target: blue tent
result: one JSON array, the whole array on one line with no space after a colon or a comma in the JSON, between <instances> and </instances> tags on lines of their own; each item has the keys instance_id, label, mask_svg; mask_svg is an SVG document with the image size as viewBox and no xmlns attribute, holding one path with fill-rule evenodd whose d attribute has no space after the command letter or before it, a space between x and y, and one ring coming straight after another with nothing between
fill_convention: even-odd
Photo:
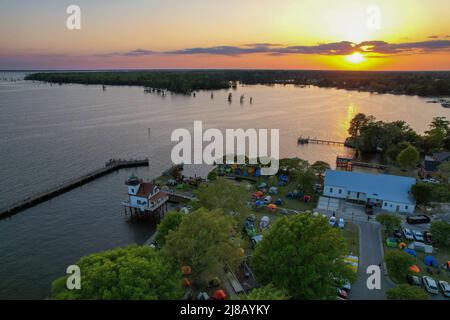
<instances>
[{"instance_id":1,"label":"blue tent","mask_svg":"<svg viewBox=\"0 0 450 320\"><path fill-rule=\"evenodd\" d=\"M283 200L279 198L275 201L275 204L279 206L283 204Z\"/></svg>"},{"instance_id":2,"label":"blue tent","mask_svg":"<svg viewBox=\"0 0 450 320\"><path fill-rule=\"evenodd\" d=\"M424 259L424 263L428 266L432 266L436 268L437 268L438 264L437 260L432 256L425 256Z\"/></svg>"},{"instance_id":3,"label":"blue tent","mask_svg":"<svg viewBox=\"0 0 450 320\"><path fill-rule=\"evenodd\" d=\"M407 248L406 249L405 247L404 252L413 256L414 257L418 256L417 255L415 251L411 249Z\"/></svg>"},{"instance_id":4,"label":"blue tent","mask_svg":"<svg viewBox=\"0 0 450 320\"><path fill-rule=\"evenodd\" d=\"M256 206L259 207L264 205L264 202L260 200L257 200L255 203Z\"/></svg>"}]
</instances>

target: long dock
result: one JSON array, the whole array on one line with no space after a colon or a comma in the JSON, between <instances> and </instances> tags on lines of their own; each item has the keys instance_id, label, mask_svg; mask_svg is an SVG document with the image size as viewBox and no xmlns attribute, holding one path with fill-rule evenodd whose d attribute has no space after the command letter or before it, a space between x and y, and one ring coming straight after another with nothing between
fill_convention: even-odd
<instances>
[{"instance_id":1,"label":"long dock","mask_svg":"<svg viewBox=\"0 0 450 320\"><path fill-rule=\"evenodd\" d=\"M91 172L75 179L69 181L37 195L29 197L23 200L9 206L9 207L1 209L0 214L0 220L6 218L51 199L67 192L103 176L112 172L125 168L140 167L149 166L149 159L134 160L112 159L106 163L104 167Z\"/></svg>"},{"instance_id":2,"label":"long dock","mask_svg":"<svg viewBox=\"0 0 450 320\"><path fill-rule=\"evenodd\" d=\"M298 144L302 144L300 145L312 143L318 144L337 145L346 146L346 142L337 141L318 139L316 139L308 137L299 137L298 140Z\"/></svg>"}]
</instances>

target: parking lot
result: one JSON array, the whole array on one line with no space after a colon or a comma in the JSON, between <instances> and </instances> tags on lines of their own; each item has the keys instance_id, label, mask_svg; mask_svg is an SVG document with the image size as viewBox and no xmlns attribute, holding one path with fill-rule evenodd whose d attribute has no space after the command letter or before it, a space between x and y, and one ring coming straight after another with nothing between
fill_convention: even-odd
<instances>
[{"instance_id":1,"label":"parking lot","mask_svg":"<svg viewBox=\"0 0 450 320\"><path fill-rule=\"evenodd\" d=\"M337 219L344 218L346 222L353 223L359 227L359 244L359 256L358 279L353 285L350 298L355 300L362 299L369 300L386 299L386 290L396 285L389 279L384 261L384 241L381 232L381 226L376 220L377 214L386 213L376 208L374 214L369 217L365 212L365 207L361 205L339 200L339 204L335 210L335 203L333 199L331 206L332 210L317 209L320 213L325 214L330 217L334 214ZM381 280L382 286L381 290L369 290L366 285L367 275L366 270L369 265L379 265L381 262L383 275ZM430 268L430 273L427 272L427 267L423 261L424 258L427 254L417 251L416 264L421 270L419 277L428 276L443 280L450 282L450 274L448 274L448 279L441 273L438 278L436 271L433 273L433 268ZM399 215L402 219L402 228L405 228L422 233L430 230L431 223L421 224L407 224L405 215ZM450 259L448 252L435 252L431 254L441 263ZM440 292L436 295L430 294L430 298L434 300L443 300L448 299ZM322 203L326 203L326 199L322 199ZM406 239L401 239L407 243ZM393 250L399 250L394 248Z\"/></svg>"}]
</instances>

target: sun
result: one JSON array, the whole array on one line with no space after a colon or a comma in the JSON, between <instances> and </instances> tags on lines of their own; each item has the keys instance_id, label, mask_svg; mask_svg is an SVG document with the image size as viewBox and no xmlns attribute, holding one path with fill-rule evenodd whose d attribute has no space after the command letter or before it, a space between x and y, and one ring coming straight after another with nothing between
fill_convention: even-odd
<instances>
[{"instance_id":1,"label":"sun","mask_svg":"<svg viewBox=\"0 0 450 320\"><path fill-rule=\"evenodd\" d=\"M356 52L352 54L347 56L346 57L347 62L354 64L358 64L365 61L365 60L364 56L360 53L358 52Z\"/></svg>"}]
</instances>

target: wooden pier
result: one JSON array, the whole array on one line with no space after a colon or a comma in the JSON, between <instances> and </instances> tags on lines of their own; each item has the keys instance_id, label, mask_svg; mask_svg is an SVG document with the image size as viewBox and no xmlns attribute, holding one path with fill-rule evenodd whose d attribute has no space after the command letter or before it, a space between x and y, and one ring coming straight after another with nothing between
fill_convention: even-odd
<instances>
[{"instance_id":1,"label":"wooden pier","mask_svg":"<svg viewBox=\"0 0 450 320\"><path fill-rule=\"evenodd\" d=\"M140 167L149 166L149 159L134 160L112 159L106 163L104 167L62 184L51 189L34 196L29 197L10 206L0 210L0 220L8 217L35 206L67 192L112 172L125 168Z\"/></svg>"},{"instance_id":2,"label":"wooden pier","mask_svg":"<svg viewBox=\"0 0 450 320\"><path fill-rule=\"evenodd\" d=\"M337 141L318 139L316 139L308 137L299 137L298 140L298 144L302 144L301 145L312 143L317 144L336 145L343 146L347 146L346 142Z\"/></svg>"},{"instance_id":3,"label":"wooden pier","mask_svg":"<svg viewBox=\"0 0 450 320\"><path fill-rule=\"evenodd\" d=\"M376 163L369 163L357 161L354 160L353 157L347 156L337 156L336 161L336 166L337 168L341 168L347 171L352 171L354 166L355 167L361 167L380 170L384 171L388 168L387 165L380 164Z\"/></svg>"}]
</instances>

